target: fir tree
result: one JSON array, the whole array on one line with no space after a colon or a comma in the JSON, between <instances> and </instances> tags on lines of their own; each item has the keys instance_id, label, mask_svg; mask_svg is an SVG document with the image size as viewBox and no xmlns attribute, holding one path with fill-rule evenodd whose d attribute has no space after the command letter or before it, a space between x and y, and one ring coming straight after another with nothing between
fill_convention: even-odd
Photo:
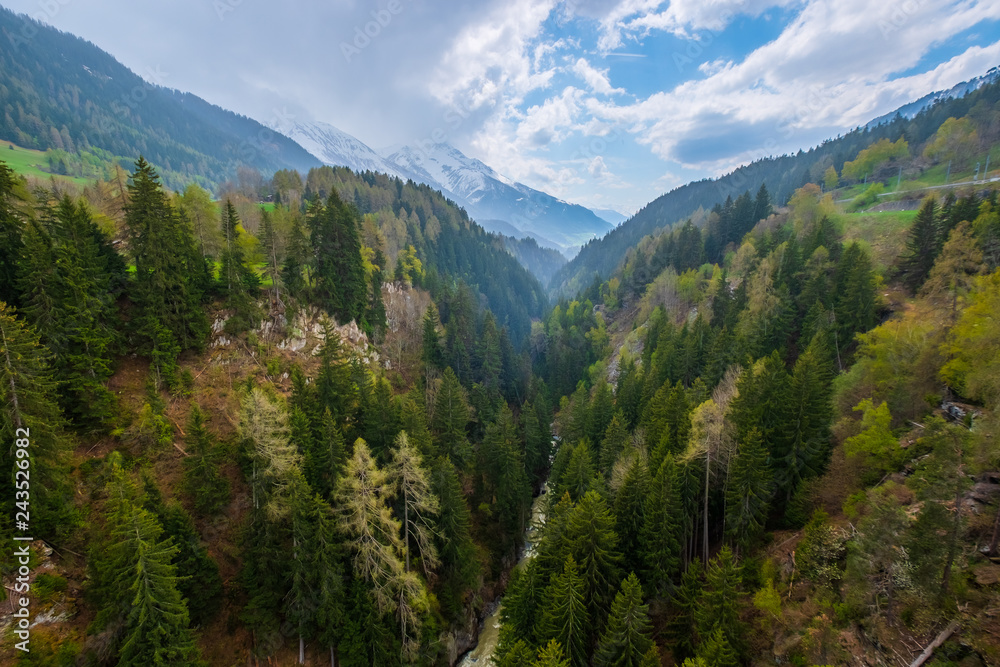
<instances>
[{"instance_id":1,"label":"fir tree","mask_svg":"<svg viewBox=\"0 0 1000 667\"><path fill-rule=\"evenodd\" d=\"M652 627L648 615L648 605L642 604L642 590L638 579L633 572L623 582L620 590L615 597L605 631L598 645L594 660L595 667L645 667L646 657L655 646L651 638Z\"/></svg>"},{"instance_id":2,"label":"fir tree","mask_svg":"<svg viewBox=\"0 0 1000 667\"><path fill-rule=\"evenodd\" d=\"M625 422L624 414L619 410L613 416L604 434L601 444L601 455L600 468L605 477L609 478L615 463L624 450L629 440L629 436Z\"/></svg>"},{"instance_id":3,"label":"fir tree","mask_svg":"<svg viewBox=\"0 0 1000 667\"><path fill-rule=\"evenodd\" d=\"M530 667L569 667L573 664L570 659L564 657L564 652L562 646L557 640L553 639L540 649L536 660L532 662Z\"/></svg>"},{"instance_id":4,"label":"fir tree","mask_svg":"<svg viewBox=\"0 0 1000 667\"><path fill-rule=\"evenodd\" d=\"M713 667L739 667L741 663L737 654L730 643L726 634L721 627L717 627L703 642L698 651L698 659L702 661L704 665L709 665Z\"/></svg>"}]
</instances>

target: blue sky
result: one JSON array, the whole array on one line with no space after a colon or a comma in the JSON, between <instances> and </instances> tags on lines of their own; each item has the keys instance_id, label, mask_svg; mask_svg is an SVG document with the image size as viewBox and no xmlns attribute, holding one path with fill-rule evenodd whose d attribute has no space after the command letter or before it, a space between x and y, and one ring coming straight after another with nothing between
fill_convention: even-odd
<instances>
[{"instance_id":1,"label":"blue sky","mask_svg":"<svg viewBox=\"0 0 1000 667\"><path fill-rule=\"evenodd\" d=\"M1 0L7 6L95 42L144 77L155 71L157 83L195 93L208 100L278 127L290 117L329 122L376 148L442 137L507 176L574 202L632 212L665 191L692 180L718 175L759 157L796 151L857 126L932 91L947 88L1000 64L1000 4L994 0L717 0L462 0L288 0L279 4L247 0L173 0L168 4L117 0Z\"/></svg>"}]
</instances>

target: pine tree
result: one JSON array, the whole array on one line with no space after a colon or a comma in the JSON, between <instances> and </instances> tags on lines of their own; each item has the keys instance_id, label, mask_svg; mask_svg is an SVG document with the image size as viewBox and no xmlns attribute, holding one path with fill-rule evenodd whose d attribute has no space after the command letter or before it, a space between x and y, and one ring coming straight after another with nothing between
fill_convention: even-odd
<instances>
[{"instance_id":1,"label":"pine tree","mask_svg":"<svg viewBox=\"0 0 1000 667\"><path fill-rule=\"evenodd\" d=\"M623 582L620 590L615 597L605 631L598 645L594 660L595 667L643 667L648 653L655 646L651 638L652 627L648 615L648 605L642 604L642 590L638 579L633 572Z\"/></svg>"},{"instance_id":2,"label":"pine tree","mask_svg":"<svg viewBox=\"0 0 1000 667\"><path fill-rule=\"evenodd\" d=\"M228 479L222 475L219 469L221 464L221 453L212 441L212 437L205 426L204 416L198 405L194 403L191 410L186 437L188 457L183 460L184 468L184 484L189 494L193 496L195 509L203 515L212 515L230 501L230 485Z\"/></svg>"},{"instance_id":3,"label":"pine tree","mask_svg":"<svg viewBox=\"0 0 1000 667\"><path fill-rule=\"evenodd\" d=\"M906 244L906 248L900 263L900 271L907 286L916 293L931 271L939 249L939 224L937 218L937 205L935 197L928 197L924 201L909 232Z\"/></svg>"},{"instance_id":4,"label":"pine tree","mask_svg":"<svg viewBox=\"0 0 1000 667\"><path fill-rule=\"evenodd\" d=\"M541 641L554 640L564 647L570 665L574 667L585 667L588 663L588 650L592 629L585 598L585 583L572 556L568 556L565 561L562 572L553 575L545 593L544 598L547 602L540 620L537 634Z\"/></svg>"},{"instance_id":5,"label":"pine tree","mask_svg":"<svg viewBox=\"0 0 1000 667\"><path fill-rule=\"evenodd\" d=\"M751 546L763 531L773 491L773 475L768 465L768 453L757 430L752 430L745 441L740 443L736 454L731 463L726 491L726 518L725 523L727 536L739 551Z\"/></svg>"},{"instance_id":6,"label":"pine tree","mask_svg":"<svg viewBox=\"0 0 1000 667\"><path fill-rule=\"evenodd\" d=\"M109 570L114 573L113 592L116 606L124 618L123 639L118 651L119 665L137 666L142 665L195 665L198 660L198 651L188 624L188 609L177 587L177 575L172 560L179 549L167 540L161 539L163 529L149 511L136 504L134 491L118 461L112 460L112 477L108 487L108 528L111 539L107 551Z\"/></svg>"}]
</instances>

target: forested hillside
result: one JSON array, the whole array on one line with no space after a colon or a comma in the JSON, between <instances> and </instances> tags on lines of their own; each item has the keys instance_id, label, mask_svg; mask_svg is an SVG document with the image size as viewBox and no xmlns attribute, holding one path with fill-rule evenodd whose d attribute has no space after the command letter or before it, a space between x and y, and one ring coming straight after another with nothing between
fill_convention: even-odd
<instances>
[{"instance_id":1,"label":"forested hillside","mask_svg":"<svg viewBox=\"0 0 1000 667\"><path fill-rule=\"evenodd\" d=\"M531 339L537 369L562 400L556 427L561 439L549 476L547 517L535 555L515 570L503 604L497 665L660 665L696 665L803 664L907 664L941 632L936 664L996 664L1000 657L995 613L1000 531L1000 454L996 442L1000 340L994 323L1000 284L1000 224L996 189L926 199L905 235L904 250L884 269L877 268L867 243L842 241L852 222L814 185L796 191L789 206L721 239L740 238L719 263L719 228L734 220L729 203L703 232L688 223L640 245L624 268L573 300L560 302ZM535 656L556 656L565 662L535 662Z\"/></svg>"},{"instance_id":2,"label":"forested hillside","mask_svg":"<svg viewBox=\"0 0 1000 667\"><path fill-rule=\"evenodd\" d=\"M27 148L61 151L54 157L54 172L90 177L105 175L102 168L116 163L127 169L140 153L159 169L166 183L177 190L194 180L211 189L234 176L241 164L269 173L284 167L305 171L321 163L294 142L253 120L212 105L195 96L166 88L162 73L146 72L147 82L91 43L0 7L0 30L6 47L0 52L0 98L4 112L0 118L0 138Z\"/></svg>"},{"instance_id":3,"label":"forested hillside","mask_svg":"<svg viewBox=\"0 0 1000 667\"><path fill-rule=\"evenodd\" d=\"M22 656L5 643L4 658L27 664L221 664L296 655L348 665L446 662L474 640L476 615L491 597L519 542L533 490L548 460L549 395L516 345L545 304L541 288L495 238L426 187L329 168L277 178L284 204L262 207L235 191L218 206L195 184L174 195L164 189L155 170L140 158L123 193L99 182L79 194L26 189L22 180L0 164L3 376L2 432L9 441L30 441L30 448L3 450L5 470L30 470L30 493L16 496L14 476L3 477L3 516L30 504L33 557L47 566L33 581L35 612L50 608L60 621L33 631L31 653ZM4 519L4 544L23 531Z\"/></svg>"},{"instance_id":4,"label":"forested hillside","mask_svg":"<svg viewBox=\"0 0 1000 667\"><path fill-rule=\"evenodd\" d=\"M997 104L1000 99L1000 83L986 85L964 97L944 100L926 109L911 120L898 117L887 123L869 128L860 128L804 152L761 159L719 178L686 184L650 202L631 218L603 237L588 242L571 262L561 269L553 280L552 288L567 297L588 285L596 273L605 279L618 267L628 250L648 235L702 213L730 198L736 199L745 192L754 193L764 184L771 193L775 202L785 204L795 190L808 183L823 184L829 168L837 174L864 149L884 139L893 143L902 137L913 148L926 144L948 118L969 117L977 132L976 142L963 146L959 161L971 160L972 164L986 159L984 149L990 149L1000 138ZM851 183L895 180L896 168L881 164L872 166L889 167L882 172L862 171L851 176ZM942 158L946 164L954 156L928 155L932 162L918 161L907 165L905 176L917 176Z\"/></svg>"}]
</instances>

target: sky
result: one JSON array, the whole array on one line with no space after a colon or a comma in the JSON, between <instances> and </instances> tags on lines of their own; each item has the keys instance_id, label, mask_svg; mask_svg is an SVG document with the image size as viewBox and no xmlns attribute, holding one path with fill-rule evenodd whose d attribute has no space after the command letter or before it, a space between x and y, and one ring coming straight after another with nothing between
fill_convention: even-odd
<instances>
[{"instance_id":1,"label":"sky","mask_svg":"<svg viewBox=\"0 0 1000 667\"><path fill-rule=\"evenodd\" d=\"M261 0L0 0L4 5L89 40L153 83L186 91L280 129L294 120L329 122L373 147L446 141L511 178L575 203L631 213L666 191L693 180L718 176L760 157L796 152L848 131L921 96L980 75L1000 63L1000 2L989 0L483 0L292 0L268 3Z\"/></svg>"}]
</instances>

